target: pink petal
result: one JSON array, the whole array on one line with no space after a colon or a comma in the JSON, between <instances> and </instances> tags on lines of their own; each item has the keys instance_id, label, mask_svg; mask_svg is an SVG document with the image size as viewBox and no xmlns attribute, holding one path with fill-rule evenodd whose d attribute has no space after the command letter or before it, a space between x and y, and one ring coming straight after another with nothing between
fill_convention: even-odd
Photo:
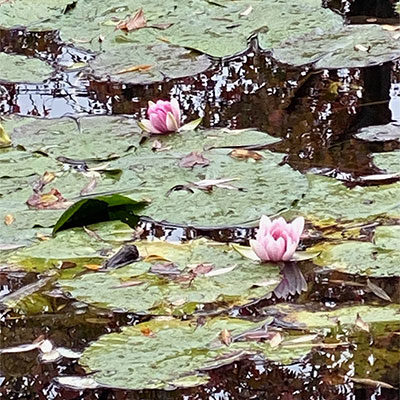
<instances>
[{"instance_id":1,"label":"pink petal","mask_svg":"<svg viewBox=\"0 0 400 400\"><path fill-rule=\"evenodd\" d=\"M178 102L177 99L173 98L172 98L170 103L172 111L172 112L177 123L180 125L181 116L180 113L180 107ZM179 126L178 127L179 129Z\"/></svg>"},{"instance_id":2,"label":"pink petal","mask_svg":"<svg viewBox=\"0 0 400 400\"><path fill-rule=\"evenodd\" d=\"M165 120L162 120L158 114L153 113L153 114L150 115L150 121L155 128L161 133L165 133L168 132L167 126L166 125Z\"/></svg>"},{"instance_id":3,"label":"pink petal","mask_svg":"<svg viewBox=\"0 0 400 400\"><path fill-rule=\"evenodd\" d=\"M174 132L178 131L179 127L176 121L172 112L168 112L166 120L166 125L168 129L170 132Z\"/></svg>"},{"instance_id":4,"label":"pink petal","mask_svg":"<svg viewBox=\"0 0 400 400\"><path fill-rule=\"evenodd\" d=\"M287 243L287 247L285 252L282 257L282 258L283 261L287 261L291 259L296 250L298 243L299 242L294 242L290 240Z\"/></svg>"},{"instance_id":5,"label":"pink petal","mask_svg":"<svg viewBox=\"0 0 400 400\"><path fill-rule=\"evenodd\" d=\"M140 121L141 124L143 129L147 132L152 133L162 133L157 129L156 129L150 121L151 120L145 119L144 119Z\"/></svg>"},{"instance_id":6,"label":"pink petal","mask_svg":"<svg viewBox=\"0 0 400 400\"><path fill-rule=\"evenodd\" d=\"M304 229L304 225L305 221L303 217L301 216L292 221L291 226L292 235L291 235L293 239L294 240L298 242L302 233Z\"/></svg>"},{"instance_id":7,"label":"pink petal","mask_svg":"<svg viewBox=\"0 0 400 400\"><path fill-rule=\"evenodd\" d=\"M267 253L262 245L259 241L255 240L250 240L250 245L253 250L259 258L263 261L269 261L268 253Z\"/></svg>"},{"instance_id":8,"label":"pink petal","mask_svg":"<svg viewBox=\"0 0 400 400\"><path fill-rule=\"evenodd\" d=\"M283 238L279 238L278 240L273 240L272 235L268 241L267 240L266 246L266 250L271 261L278 261L282 260L282 257L285 251L286 245L286 244Z\"/></svg>"},{"instance_id":9,"label":"pink petal","mask_svg":"<svg viewBox=\"0 0 400 400\"><path fill-rule=\"evenodd\" d=\"M269 217L265 215L263 215L260 220L258 232L257 230L257 237L264 237L267 233L268 235L271 225L271 221Z\"/></svg>"}]
</instances>

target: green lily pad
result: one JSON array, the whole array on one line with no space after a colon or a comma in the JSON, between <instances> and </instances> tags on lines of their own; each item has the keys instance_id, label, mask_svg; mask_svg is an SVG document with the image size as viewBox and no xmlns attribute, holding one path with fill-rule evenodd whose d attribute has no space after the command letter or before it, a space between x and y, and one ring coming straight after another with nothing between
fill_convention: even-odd
<instances>
[{"instance_id":1,"label":"green lily pad","mask_svg":"<svg viewBox=\"0 0 400 400\"><path fill-rule=\"evenodd\" d=\"M129 226L119 221L110 221L89 226L89 229L94 232L97 236L91 236L81 228L77 228L59 232L56 236L43 241L38 241L29 247L19 249L6 256L6 260L11 263L19 266L28 271L41 272L57 268L64 261L70 261L75 263L79 266L86 264L100 264L112 250L116 251L121 244L132 239L133 231ZM45 233L51 234L50 228ZM38 232L44 233L43 229ZM100 236L101 240L95 238Z\"/></svg>"},{"instance_id":2,"label":"green lily pad","mask_svg":"<svg viewBox=\"0 0 400 400\"><path fill-rule=\"evenodd\" d=\"M234 146L267 145L278 141L267 134L251 130L234 131L223 129L189 131L150 139L140 146L141 131L131 119L107 117L81 119L82 133L72 120L48 121L34 121L10 132L14 145L20 145L28 150L47 154L52 158L66 157L95 164L99 160L119 158L102 167L97 174L97 183L94 193L121 193L135 200L150 199L152 204L145 210L147 215L158 220L167 220L171 222L204 225L235 224L258 219L261 214L273 214L287 208L307 191L307 182L303 175L286 165L280 165L283 155L264 150L259 152L263 158L259 161L234 159L229 154ZM80 192L91 179L84 174L71 170L57 177L54 184L68 200L79 199ZM230 186L215 187L210 191L205 187L186 190L175 190L167 194L173 187L211 179L227 179ZM210 165L204 168L184 168L179 165L181 158L192 152L202 152L205 158L210 159ZM153 144L156 139L161 143L162 151L152 151ZM115 180L108 175L108 171L120 171ZM226 196L231 199L230 208L226 207ZM185 203L185 207L175 207L180 203ZM99 131L104 133L99 141ZM264 196L268 192L268 202ZM251 198L251 208L247 205Z\"/></svg>"},{"instance_id":3,"label":"green lily pad","mask_svg":"<svg viewBox=\"0 0 400 400\"><path fill-rule=\"evenodd\" d=\"M313 175L309 174L307 177L309 181L309 190L292 211L303 215L314 222L318 225L357 220L371 220L379 216L396 218L400 216L400 183L384 185L348 188L341 182L335 179L318 175Z\"/></svg>"},{"instance_id":4,"label":"green lily pad","mask_svg":"<svg viewBox=\"0 0 400 400\"><path fill-rule=\"evenodd\" d=\"M112 309L121 309L138 313L183 315L190 314L202 308L205 304L241 305L272 292L281 279L279 268L273 264L264 264L244 259L227 245L201 240L183 244L172 244L165 242L134 242L144 260L116 270L104 273L92 273L73 280L60 281L61 286L73 296L81 301Z\"/></svg>"},{"instance_id":5,"label":"green lily pad","mask_svg":"<svg viewBox=\"0 0 400 400\"><path fill-rule=\"evenodd\" d=\"M391 152L377 153L373 154L373 161L376 166L381 169L385 170L389 173L394 173L400 175L400 150Z\"/></svg>"},{"instance_id":6,"label":"green lily pad","mask_svg":"<svg viewBox=\"0 0 400 400\"><path fill-rule=\"evenodd\" d=\"M310 329L314 330L324 330L337 327L338 323L343 327L352 328L356 328L356 321L358 314L364 322L371 325L373 329L382 329L391 327L390 330L396 330L400 325L400 304L389 304L384 307L367 305L361 305L343 306L337 309L328 311L309 310L306 305L284 304L271 307L275 312L282 313L280 317L283 321Z\"/></svg>"},{"instance_id":7,"label":"green lily pad","mask_svg":"<svg viewBox=\"0 0 400 400\"><path fill-rule=\"evenodd\" d=\"M394 141L395 140L400 141L400 125L393 123L392 124L371 126L361 129L355 136L359 139L367 141L374 142Z\"/></svg>"},{"instance_id":8,"label":"green lily pad","mask_svg":"<svg viewBox=\"0 0 400 400\"><path fill-rule=\"evenodd\" d=\"M313 346L310 342L300 343L292 342L290 338L282 342L280 346L272 349L268 342L244 341L236 341L227 346L218 339L219 334L226 328L234 338L249 330L259 328L263 323L254 323L242 320L219 317L208 321L203 325L196 326L194 322L171 319L157 319L134 326L123 328L122 332L105 335L86 349L81 357L80 362L88 372L94 372L91 376L98 384L102 385L134 390L145 389L170 389L174 387L191 387L206 383L209 379L206 370L231 363L243 356L258 354L263 355L266 359L278 362L288 363L307 354Z\"/></svg>"},{"instance_id":9,"label":"green lily pad","mask_svg":"<svg viewBox=\"0 0 400 400\"><path fill-rule=\"evenodd\" d=\"M400 253L398 244L400 243L400 231L398 226L385 226L376 228L375 239L375 244L368 242L348 241L338 244L334 244L324 243L314 246L312 250L321 252L319 256L313 260L314 263L321 266L325 269L333 269L348 273L372 276L375 277L387 277L400 276Z\"/></svg>"},{"instance_id":10,"label":"green lily pad","mask_svg":"<svg viewBox=\"0 0 400 400\"><path fill-rule=\"evenodd\" d=\"M48 28L54 28L53 23L53 18L57 18L61 16L71 0L47 0L33 3L29 0L18 0L14 2L3 2L0 6L0 25L4 27L22 26L23 25L38 30Z\"/></svg>"},{"instance_id":11,"label":"green lily pad","mask_svg":"<svg viewBox=\"0 0 400 400\"><path fill-rule=\"evenodd\" d=\"M78 1L74 8L62 15L64 1L57 0L43 0L40 10L42 17L38 19L35 8L24 0L18 0L11 5L5 4L1 5L0 25L8 26L25 24L36 29L40 27L59 28L63 39L67 41L74 41L91 50L112 49L120 43L129 42L142 45L146 45L167 40L174 45L193 49L218 57L228 56L246 49L249 36L254 32L260 32L261 45L269 49L288 37L310 33L317 28L335 29L343 24L342 18L329 10L322 8L319 0L307 0L299 4L282 2L278 0L247 0L211 2L204 0L192 0L181 2L174 0L167 0L161 3L157 0L149 0L144 3L138 0L126 0L123 4L116 0L101 2L94 0ZM147 27L127 33L115 29L118 21L137 12L142 7L147 21ZM98 40L101 35L103 40Z\"/></svg>"},{"instance_id":12,"label":"green lily pad","mask_svg":"<svg viewBox=\"0 0 400 400\"><path fill-rule=\"evenodd\" d=\"M314 33L301 37L292 38L282 43L274 49L274 56L281 61L289 64L300 65L315 62L315 68L329 68L336 69L345 67L350 68L363 67L373 65L378 65L396 59L400 57L400 45L394 37L394 33L388 31L377 25L354 25L346 26L339 30L325 30L318 33Z\"/></svg>"},{"instance_id":13,"label":"green lily pad","mask_svg":"<svg viewBox=\"0 0 400 400\"><path fill-rule=\"evenodd\" d=\"M48 78L52 74L53 70L50 66L41 60L18 55L13 55L4 53L0 53L0 79L5 81L16 82L41 82ZM2 11L1 4L0 6L0 14Z\"/></svg>"},{"instance_id":14,"label":"green lily pad","mask_svg":"<svg viewBox=\"0 0 400 400\"><path fill-rule=\"evenodd\" d=\"M114 82L119 82L133 84L149 83L157 81L161 81L166 78L177 78L194 75L206 70L211 64L210 60L207 56L196 54L195 52L182 48L162 43L149 46L128 45L128 44L116 46L108 51L102 53L91 62L89 63L92 70L91 74L97 78L110 79Z\"/></svg>"},{"instance_id":15,"label":"green lily pad","mask_svg":"<svg viewBox=\"0 0 400 400\"><path fill-rule=\"evenodd\" d=\"M134 135L138 130L134 121L128 118L95 116L97 117L91 117L83 118L79 121L80 127L80 131L76 122L68 118L64 118L56 121L50 120L34 120L21 126L16 127L11 131L9 131L14 146L21 145L27 150L44 153L55 158L60 156L71 158L77 160L106 160L113 157L124 154L129 150L130 146L134 145L137 139Z\"/></svg>"}]
</instances>

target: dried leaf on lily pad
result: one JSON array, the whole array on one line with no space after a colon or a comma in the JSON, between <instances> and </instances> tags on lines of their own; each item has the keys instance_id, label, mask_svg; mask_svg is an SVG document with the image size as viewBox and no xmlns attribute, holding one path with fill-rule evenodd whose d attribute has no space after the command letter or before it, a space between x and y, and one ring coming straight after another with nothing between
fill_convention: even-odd
<instances>
[{"instance_id":1,"label":"dried leaf on lily pad","mask_svg":"<svg viewBox=\"0 0 400 400\"><path fill-rule=\"evenodd\" d=\"M255 151L253 151L245 149L234 149L229 155L234 158L239 159L252 159L256 161L258 161L262 159L263 158L261 154Z\"/></svg>"},{"instance_id":2,"label":"dried leaf on lily pad","mask_svg":"<svg viewBox=\"0 0 400 400\"><path fill-rule=\"evenodd\" d=\"M71 203L67 202L67 201L57 189L54 188L49 191L51 192L41 194L36 192L31 195L27 201L27 205L32 208L39 209L64 209L68 207Z\"/></svg>"},{"instance_id":3,"label":"dried leaf on lily pad","mask_svg":"<svg viewBox=\"0 0 400 400\"><path fill-rule=\"evenodd\" d=\"M210 161L206 158L205 158L203 154L199 152L191 152L181 159L179 163L179 166L185 168L192 168L195 166L205 167L205 166L209 165Z\"/></svg>"},{"instance_id":4,"label":"dried leaf on lily pad","mask_svg":"<svg viewBox=\"0 0 400 400\"><path fill-rule=\"evenodd\" d=\"M11 140L9 136L1 124L0 125L0 148L8 147L11 146Z\"/></svg>"},{"instance_id":5,"label":"dried leaf on lily pad","mask_svg":"<svg viewBox=\"0 0 400 400\"><path fill-rule=\"evenodd\" d=\"M142 8L140 8L137 12L130 17L129 17L125 20L121 21L116 25L116 29L119 29L128 32L130 32L147 26L147 22Z\"/></svg>"},{"instance_id":6,"label":"dried leaf on lily pad","mask_svg":"<svg viewBox=\"0 0 400 400\"><path fill-rule=\"evenodd\" d=\"M174 244L166 242L154 242L136 241L135 244L142 256L148 252L161 258L170 260L168 264L162 263L158 260L150 261L139 261L126 267L100 274L92 273L72 279L58 281L63 289L79 300L110 309L122 309L139 313L184 315L192 314L206 304L211 308L236 306L245 304L272 292L281 279L279 266L267 263L262 264L244 259L235 251L223 244L204 240L197 240L183 244ZM132 287L111 289L128 280L140 280L146 284ZM256 286L257 282L268 280L268 285Z\"/></svg>"},{"instance_id":7,"label":"dried leaf on lily pad","mask_svg":"<svg viewBox=\"0 0 400 400\"><path fill-rule=\"evenodd\" d=\"M249 340L230 342L229 337L234 337L261 326L262 322L255 323L237 319L219 317L206 321L201 327L190 321L182 321L175 319L156 319L130 327L123 328L122 332L105 335L85 349L79 362L91 376L94 381L100 385L132 390L151 389L162 389L174 387L193 387L207 382L209 378L207 371L233 362L244 357L258 354L269 360L283 363L287 363L304 356L311 350L313 344L309 341L301 344L292 342L290 337L286 337L280 344L274 347L267 341ZM145 331L150 331L154 335L143 335ZM224 338L222 342L218 339L222 332Z\"/></svg>"}]
</instances>

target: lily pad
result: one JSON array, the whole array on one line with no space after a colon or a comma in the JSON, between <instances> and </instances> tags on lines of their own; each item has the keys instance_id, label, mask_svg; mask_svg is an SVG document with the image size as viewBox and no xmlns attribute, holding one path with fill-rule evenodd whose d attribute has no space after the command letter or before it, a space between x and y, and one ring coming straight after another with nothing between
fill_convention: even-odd
<instances>
[{"instance_id":1,"label":"lily pad","mask_svg":"<svg viewBox=\"0 0 400 400\"><path fill-rule=\"evenodd\" d=\"M333 269L348 273L372 276L373 277L387 277L400 276L400 270L399 266L400 260L400 253L398 244L400 243L400 233L398 226L386 226L384 227L377 227L375 235L375 244L368 242L348 241L338 244L334 244L324 243L314 246L312 250L321 252L319 256L313 260L314 263L321 266L325 269Z\"/></svg>"},{"instance_id":2,"label":"lily pad","mask_svg":"<svg viewBox=\"0 0 400 400\"><path fill-rule=\"evenodd\" d=\"M47 240L38 241L29 247L25 248L19 249L7 255L6 260L11 263L18 265L28 271L42 272L59 267L63 261L70 261L75 263L79 266L86 264L92 265L96 264L100 266L110 252L117 249L123 243L132 239L134 231L127 225L119 221L110 221L88 226L88 232L81 228L76 228L65 231L59 232L56 237L51 237L51 232L48 228L46 232L48 235ZM43 232L43 230L36 229L36 231Z\"/></svg>"},{"instance_id":3,"label":"lily pad","mask_svg":"<svg viewBox=\"0 0 400 400\"><path fill-rule=\"evenodd\" d=\"M77 41L87 48L95 51L114 48L121 43L131 42L140 45L165 41L178 46L189 48L218 57L228 56L246 49L249 36L259 31L262 46L270 48L289 37L310 33L317 28L335 29L343 25L342 18L328 9L322 8L320 0L308 0L301 3L288 3L277 0L247 0L211 2L206 0L192 0L181 2L174 0L167 0L161 3L157 0L149 0L144 3L138 0L128 0L122 3L116 0L101 2L94 0L78 1L74 8L62 15L59 0L44 0L42 6L42 18L38 20L35 9L30 16L29 10L33 8L24 0L19 0L11 5L1 5L0 25L7 26L24 24L36 28L43 26L60 29L62 38L67 41ZM127 33L115 29L119 21L137 12L142 7L147 23L147 27ZM56 6L52 14L51 10L56 1ZM251 6L251 12L246 11Z\"/></svg>"},{"instance_id":4,"label":"lily pad","mask_svg":"<svg viewBox=\"0 0 400 400\"><path fill-rule=\"evenodd\" d=\"M192 51L163 43L154 45L142 46L125 44L121 45L102 53L89 63L92 70L91 74L100 79L110 79L115 82L134 84L149 83L162 80L168 78L177 78L194 75L206 70L211 64L210 60L207 56L198 54Z\"/></svg>"},{"instance_id":5,"label":"lily pad","mask_svg":"<svg viewBox=\"0 0 400 400\"><path fill-rule=\"evenodd\" d=\"M308 353L313 346L309 341L301 344L292 342L290 338L282 342L278 348L272 348L268 342L246 341L235 341L227 346L218 339L219 334L227 329L233 337L237 337L244 332L261 327L263 323L254 323L237 319L219 317L208 321L203 325L198 326L190 321L181 321L174 319L157 319L134 326L123 328L122 332L105 335L86 349L81 357L80 362L88 372L93 372L92 378L101 385L133 390L148 389L170 389L176 387L191 387L206 383L209 379L206 370L231 363L243 357L259 354L269 360L285 363L300 358Z\"/></svg>"},{"instance_id":6,"label":"lily pad","mask_svg":"<svg viewBox=\"0 0 400 400\"><path fill-rule=\"evenodd\" d=\"M371 126L361 129L355 136L359 139L371 142L399 141L400 141L400 125L395 123L391 123L393 124Z\"/></svg>"},{"instance_id":7,"label":"lily pad","mask_svg":"<svg viewBox=\"0 0 400 400\"><path fill-rule=\"evenodd\" d=\"M309 190L292 211L300 213L318 225L326 225L341 222L359 220L371 220L379 217L392 217L396 218L400 217L400 183L384 185L348 188L343 183L332 178L310 174L307 177L309 181Z\"/></svg>"},{"instance_id":8,"label":"lily pad","mask_svg":"<svg viewBox=\"0 0 400 400\"><path fill-rule=\"evenodd\" d=\"M283 313L280 318L284 321L293 324L309 329L324 330L337 327L339 322L342 327L356 329L356 321L358 314L364 322L371 325L377 329L384 329L390 326L392 330L396 330L400 325L400 304L391 304L384 307L365 305L361 305L343 306L334 310L327 311L307 310L306 305L284 304L272 307L275 312Z\"/></svg>"},{"instance_id":9,"label":"lily pad","mask_svg":"<svg viewBox=\"0 0 400 400\"><path fill-rule=\"evenodd\" d=\"M136 124L132 119L117 117L109 117L98 116L79 119L79 124L73 120L68 118L64 118L56 121L50 120L35 120L20 127L16 127L10 133L14 146L21 145L26 149L31 151L44 153L53 157L65 157L77 160L91 161L104 160L120 155L125 154L133 144L137 141L137 137L133 141L135 129L137 131Z\"/></svg>"},{"instance_id":10,"label":"lily pad","mask_svg":"<svg viewBox=\"0 0 400 400\"><path fill-rule=\"evenodd\" d=\"M282 62L297 65L301 65L312 62L315 62L315 68L332 68L330 69L363 67L373 65L377 65L400 58L400 45L395 38L395 33L384 29L378 25L368 25L352 25L346 26L339 30L327 30L290 39L282 43L274 49L274 56Z\"/></svg>"},{"instance_id":11,"label":"lily pad","mask_svg":"<svg viewBox=\"0 0 400 400\"><path fill-rule=\"evenodd\" d=\"M377 153L373 154L373 161L376 166L381 169L385 170L389 173L395 173L400 175L400 150L396 150L398 151L389 152ZM399 138L400 140L400 135Z\"/></svg>"},{"instance_id":12,"label":"lily pad","mask_svg":"<svg viewBox=\"0 0 400 400\"><path fill-rule=\"evenodd\" d=\"M159 138L165 151L155 153L151 149L151 142L137 149L135 155L128 155L111 163L110 167L125 171L118 183L122 189L138 180L142 182L131 192L127 191L125 195L152 200L146 211L146 215L158 220L165 220L171 222L206 226L243 224L247 221L256 221L262 213L270 215L289 207L307 191L307 185L305 177L287 165L280 165L283 155L264 150L258 152L262 157L260 161L235 159L229 156L234 146L268 143L271 139L263 133L251 131L243 132L216 130L191 132ZM182 168L179 164L181 159L191 152L200 152L210 162L207 167Z\"/></svg>"},{"instance_id":13,"label":"lily pad","mask_svg":"<svg viewBox=\"0 0 400 400\"><path fill-rule=\"evenodd\" d=\"M53 71L49 65L39 59L29 58L24 56L0 53L0 79L5 81L16 82L41 82L50 77ZM2 11L1 4L0 6L0 14Z\"/></svg>"},{"instance_id":14,"label":"lily pad","mask_svg":"<svg viewBox=\"0 0 400 400\"><path fill-rule=\"evenodd\" d=\"M272 292L281 279L279 267L273 264L262 264L242 258L237 252L225 245L209 241L199 240L184 244L172 244L165 242L134 242L144 260L110 272L86 274L78 279L60 281L61 286L74 297L82 301L115 310L119 309L140 313L181 315L191 314L205 305L241 305ZM136 284L129 285L132 280Z\"/></svg>"}]
</instances>

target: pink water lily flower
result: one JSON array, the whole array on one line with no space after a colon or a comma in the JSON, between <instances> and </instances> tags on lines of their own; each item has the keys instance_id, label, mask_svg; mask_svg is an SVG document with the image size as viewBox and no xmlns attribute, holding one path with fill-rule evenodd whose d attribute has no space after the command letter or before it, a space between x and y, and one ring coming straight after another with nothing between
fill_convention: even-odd
<instances>
[{"instance_id":1,"label":"pink water lily flower","mask_svg":"<svg viewBox=\"0 0 400 400\"><path fill-rule=\"evenodd\" d=\"M178 102L174 97L169 101L159 100L155 103L149 100L147 114L149 119L144 119L138 124L144 131L155 134L165 134L171 132L177 132L181 125L180 121L181 115L180 107Z\"/></svg>"},{"instance_id":2,"label":"pink water lily flower","mask_svg":"<svg viewBox=\"0 0 400 400\"><path fill-rule=\"evenodd\" d=\"M281 217L272 221L266 216L262 216L260 221L259 228L257 232L255 240L250 240L251 247L258 257L263 261L289 261L295 252L304 228L304 217L298 217L290 223L286 222L284 218Z\"/></svg>"}]
</instances>

